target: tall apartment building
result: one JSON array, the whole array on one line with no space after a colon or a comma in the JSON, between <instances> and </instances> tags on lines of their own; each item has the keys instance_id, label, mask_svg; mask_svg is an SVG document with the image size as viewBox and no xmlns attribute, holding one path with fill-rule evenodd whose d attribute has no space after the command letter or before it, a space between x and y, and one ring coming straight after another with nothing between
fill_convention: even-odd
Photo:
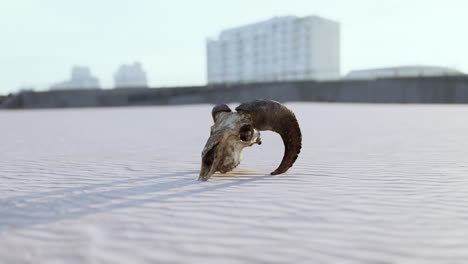
<instances>
[{"instance_id":1,"label":"tall apartment building","mask_svg":"<svg viewBox=\"0 0 468 264\"><path fill-rule=\"evenodd\" d=\"M227 30L221 32L217 40L207 40L207 74L209 84L232 83L263 82L299 80L322 80L340 78L340 28L339 23L316 16L299 17L291 16L276 17L266 21Z\"/></svg>"},{"instance_id":2,"label":"tall apartment building","mask_svg":"<svg viewBox=\"0 0 468 264\"><path fill-rule=\"evenodd\" d=\"M69 80L56 84L50 87L50 90L57 90L78 89L95 89L100 87L99 79L93 76L89 68L85 66L73 66L71 70L71 75Z\"/></svg>"},{"instance_id":3,"label":"tall apartment building","mask_svg":"<svg viewBox=\"0 0 468 264\"><path fill-rule=\"evenodd\" d=\"M137 87L147 87L147 75L139 62L135 62L134 64L128 65L125 64L120 66L114 75L114 82L116 88Z\"/></svg>"}]
</instances>

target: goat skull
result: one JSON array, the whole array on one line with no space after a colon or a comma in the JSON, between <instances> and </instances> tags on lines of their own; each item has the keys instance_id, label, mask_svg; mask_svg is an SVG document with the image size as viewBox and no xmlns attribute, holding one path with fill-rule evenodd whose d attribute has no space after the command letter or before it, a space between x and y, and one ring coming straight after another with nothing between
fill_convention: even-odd
<instances>
[{"instance_id":1,"label":"goat skull","mask_svg":"<svg viewBox=\"0 0 468 264\"><path fill-rule=\"evenodd\" d=\"M271 175L285 173L293 164L297 158L301 148L301 132L297 121L293 112L278 102L269 100L257 100L252 102L242 104L236 108L237 112L233 112L226 104L217 105L213 108L212 113L214 124L211 128L210 136L202 152L202 162L199 180L206 181L216 172L226 173L238 166L242 158L242 150L246 147L256 144L261 144L260 131L269 130L279 133L283 140L285 147L284 157L280 165Z\"/></svg>"}]
</instances>

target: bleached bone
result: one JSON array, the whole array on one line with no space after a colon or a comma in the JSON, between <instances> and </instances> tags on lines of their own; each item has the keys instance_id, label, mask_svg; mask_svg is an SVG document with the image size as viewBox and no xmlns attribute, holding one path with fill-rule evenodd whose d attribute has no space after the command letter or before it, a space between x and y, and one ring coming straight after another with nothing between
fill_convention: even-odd
<instances>
[{"instance_id":1,"label":"bleached bone","mask_svg":"<svg viewBox=\"0 0 468 264\"><path fill-rule=\"evenodd\" d=\"M246 147L256 144L261 144L260 131L270 130L279 133L283 141L285 149L283 158L281 163L277 169L271 173L272 175L284 173L292 166L301 150L301 144L302 138L300 129L296 118L293 112L279 102L268 100L257 100L250 102L241 104L235 110L238 112L234 112L225 104L216 105L213 109L212 114L214 124L211 128L210 136L202 152L202 162L199 180L207 181L215 172L226 173L238 166L242 158L242 150Z\"/></svg>"}]
</instances>

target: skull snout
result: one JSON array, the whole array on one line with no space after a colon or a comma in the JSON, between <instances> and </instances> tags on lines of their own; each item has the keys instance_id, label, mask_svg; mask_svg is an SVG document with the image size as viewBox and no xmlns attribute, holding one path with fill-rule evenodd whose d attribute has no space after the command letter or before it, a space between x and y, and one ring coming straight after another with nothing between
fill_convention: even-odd
<instances>
[{"instance_id":1,"label":"skull snout","mask_svg":"<svg viewBox=\"0 0 468 264\"><path fill-rule=\"evenodd\" d=\"M219 133L213 133L208 140L202 152L202 164L200 172L199 179L205 181L213 174L214 174L217 166L218 161L217 156L218 149L223 137L223 134L218 132Z\"/></svg>"}]
</instances>

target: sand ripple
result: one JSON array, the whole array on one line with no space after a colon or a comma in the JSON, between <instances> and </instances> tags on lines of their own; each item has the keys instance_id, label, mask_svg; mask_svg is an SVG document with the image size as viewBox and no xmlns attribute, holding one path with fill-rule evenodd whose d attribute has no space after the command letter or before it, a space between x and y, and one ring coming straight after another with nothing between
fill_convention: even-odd
<instances>
[{"instance_id":1,"label":"sand ripple","mask_svg":"<svg viewBox=\"0 0 468 264\"><path fill-rule=\"evenodd\" d=\"M160 107L0 112L2 146L0 156L0 263L468 263L468 126L468 106L445 106L321 104L289 104L298 117L303 131L304 147L296 164L287 174L270 176L281 160L282 144L279 135L267 132L262 135L264 144L247 149L240 167L227 175L217 175L208 182L197 182L201 150L208 136L211 119L209 106Z\"/></svg>"}]
</instances>

